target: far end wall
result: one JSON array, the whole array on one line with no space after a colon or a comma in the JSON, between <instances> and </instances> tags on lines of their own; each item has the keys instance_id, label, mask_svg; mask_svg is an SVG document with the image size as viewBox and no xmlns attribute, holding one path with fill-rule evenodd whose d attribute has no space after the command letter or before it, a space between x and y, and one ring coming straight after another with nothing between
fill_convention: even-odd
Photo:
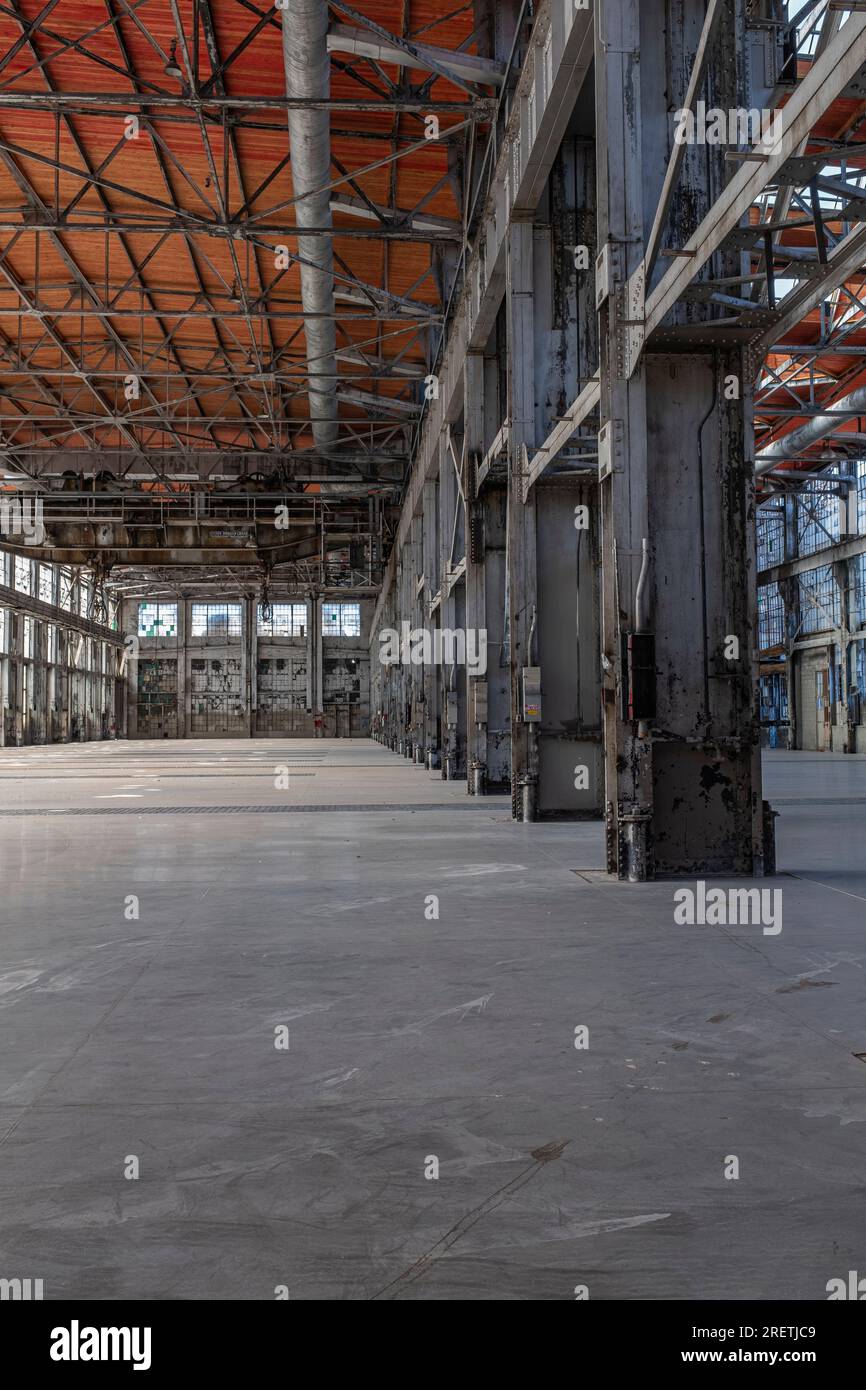
<instances>
[{"instance_id":1,"label":"far end wall","mask_svg":"<svg viewBox=\"0 0 866 1390\"><path fill-rule=\"evenodd\" d=\"M138 635L138 657L128 664L128 737L133 738L271 737L367 737L370 730L369 632L374 604L371 599L343 597L322 599L302 597L274 600L268 619L254 600L222 601L203 599L125 601L122 620L126 631Z\"/></svg>"}]
</instances>

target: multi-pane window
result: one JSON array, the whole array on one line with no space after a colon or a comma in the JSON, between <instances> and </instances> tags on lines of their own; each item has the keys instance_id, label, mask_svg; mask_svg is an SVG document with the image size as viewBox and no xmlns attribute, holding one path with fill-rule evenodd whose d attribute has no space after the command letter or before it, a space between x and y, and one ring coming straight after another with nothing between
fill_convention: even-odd
<instances>
[{"instance_id":1,"label":"multi-pane window","mask_svg":"<svg viewBox=\"0 0 866 1390\"><path fill-rule=\"evenodd\" d=\"M785 672L776 672L760 677L760 717L762 723L775 723L787 721L788 716L787 680Z\"/></svg>"},{"instance_id":2,"label":"multi-pane window","mask_svg":"<svg viewBox=\"0 0 866 1390\"><path fill-rule=\"evenodd\" d=\"M8 649L8 642L9 616L7 610L0 608L0 652L6 652Z\"/></svg>"},{"instance_id":3,"label":"multi-pane window","mask_svg":"<svg viewBox=\"0 0 866 1390\"><path fill-rule=\"evenodd\" d=\"M857 484L857 533L863 535L866 531L866 460L860 460L855 464Z\"/></svg>"},{"instance_id":4,"label":"multi-pane window","mask_svg":"<svg viewBox=\"0 0 866 1390\"><path fill-rule=\"evenodd\" d=\"M105 619L105 605L104 590L95 586L93 594L92 601L88 616L96 623L103 624Z\"/></svg>"},{"instance_id":5,"label":"multi-pane window","mask_svg":"<svg viewBox=\"0 0 866 1390\"><path fill-rule=\"evenodd\" d=\"M71 571L64 567L59 570L58 581L59 600L60 606L67 611L72 611L73 581Z\"/></svg>"},{"instance_id":6,"label":"multi-pane window","mask_svg":"<svg viewBox=\"0 0 866 1390\"><path fill-rule=\"evenodd\" d=\"M839 540L840 507L838 497L826 492L817 494L802 495L798 501L798 555L807 555L833 544ZM831 476L835 470L831 470L827 476Z\"/></svg>"},{"instance_id":7,"label":"multi-pane window","mask_svg":"<svg viewBox=\"0 0 866 1390\"><path fill-rule=\"evenodd\" d=\"M777 502L771 507L763 507L758 511L757 522L758 564L760 570L784 561L784 512Z\"/></svg>"},{"instance_id":8,"label":"multi-pane window","mask_svg":"<svg viewBox=\"0 0 866 1390\"><path fill-rule=\"evenodd\" d=\"M850 562L851 604L851 621L854 628L866 626L866 555L861 554L852 558Z\"/></svg>"},{"instance_id":9,"label":"multi-pane window","mask_svg":"<svg viewBox=\"0 0 866 1390\"><path fill-rule=\"evenodd\" d=\"M191 615L191 636L214 638L240 637L242 632L242 605L238 603L193 603Z\"/></svg>"},{"instance_id":10,"label":"multi-pane window","mask_svg":"<svg viewBox=\"0 0 866 1390\"><path fill-rule=\"evenodd\" d=\"M275 603L271 605L269 617L263 617L263 607L259 605L257 628L259 636L284 637L305 637L307 630L307 605L303 603Z\"/></svg>"},{"instance_id":11,"label":"multi-pane window","mask_svg":"<svg viewBox=\"0 0 866 1390\"><path fill-rule=\"evenodd\" d=\"M351 637L360 636L360 604L356 602L341 602L337 603L322 603L322 631L324 636L347 636Z\"/></svg>"},{"instance_id":12,"label":"multi-pane window","mask_svg":"<svg viewBox=\"0 0 866 1390\"><path fill-rule=\"evenodd\" d=\"M41 600L47 603L54 603L54 569L52 565L39 564L39 586L38 595Z\"/></svg>"},{"instance_id":13,"label":"multi-pane window","mask_svg":"<svg viewBox=\"0 0 866 1390\"><path fill-rule=\"evenodd\" d=\"M840 610L839 591L833 577L831 566L822 566L799 577L801 632L806 633L818 632L838 626L840 621Z\"/></svg>"},{"instance_id":14,"label":"multi-pane window","mask_svg":"<svg viewBox=\"0 0 866 1390\"><path fill-rule=\"evenodd\" d=\"M138 637L173 637L177 635L177 603L139 603Z\"/></svg>"},{"instance_id":15,"label":"multi-pane window","mask_svg":"<svg viewBox=\"0 0 866 1390\"><path fill-rule=\"evenodd\" d=\"M784 642L784 608L781 594L777 582L760 587L758 595L759 641L760 650L765 651Z\"/></svg>"},{"instance_id":16,"label":"multi-pane window","mask_svg":"<svg viewBox=\"0 0 866 1390\"><path fill-rule=\"evenodd\" d=\"M34 657L35 637L35 624L33 619L29 616L25 616L23 620L23 657L30 658Z\"/></svg>"},{"instance_id":17,"label":"multi-pane window","mask_svg":"<svg viewBox=\"0 0 866 1390\"><path fill-rule=\"evenodd\" d=\"M30 560L19 556L15 556L14 585L15 589L22 593L31 594L31 564Z\"/></svg>"},{"instance_id":18,"label":"multi-pane window","mask_svg":"<svg viewBox=\"0 0 866 1390\"><path fill-rule=\"evenodd\" d=\"M86 580L81 579L79 585L79 612L82 617L90 617L91 589L90 585Z\"/></svg>"}]
</instances>

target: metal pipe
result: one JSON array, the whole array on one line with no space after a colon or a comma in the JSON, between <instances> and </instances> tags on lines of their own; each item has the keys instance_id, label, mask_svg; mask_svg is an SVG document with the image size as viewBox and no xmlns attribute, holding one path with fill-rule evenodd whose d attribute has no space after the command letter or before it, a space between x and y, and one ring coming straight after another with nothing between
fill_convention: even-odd
<instances>
[{"instance_id":1,"label":"metal pipe","mask_svg":"<svg viewBox=\"0 0 866 1390\"><path fill-rule=\"evenodd\" d=\"M634 612L635 632L641 633L645 630L644 603L649 567L649 547L647 538L642 539L642 559L640 572L636 587Z\"/></svg>"},{"instance_id":2,"label":"metal pipe","mask_svg":"<svg viewBox=\"0 0 866 1390\"><path fill-rule=\"evenodd\" d=\"M291 168L298 228L332 228L329 184L331 180L330 118L329 111L292 108L288 112ZM329 17L327 0L288 0L282 12L283 49L287 97L294 99L328 99L330 92L330 60L327 44ZM333 319L314 319L305 322L307 360L311 370L308 393L315 445L320 448L332 447L338 439L338 411L336 382L323 380L319 375L336 376L336 331ZM302 306L305 313L333 315L335 310L332 236L298 236L298 247Z\"/></svg>"},{"instance_id":3,"label":"metal pipe","mask_svg":"<svg viewBox=\"0 0 866 1390\"><path fill-rule=\"evenodd\" d=\"M832 432L839 424L840 412L849 411L866 413L866 386L860 386L846 396L832 403L825 414L816 415L789 433L776 440L758 453L756 459L756 475L761 475L773 469L777 463L794 458Z\"/></svg>"},{"instance_id":4,"label":"metal pipe","mask_svg":"<svg viewBox=\"0 0 866 1390\"><path fill-rule=\"evenodd\" d=\"M519 784L519 818L522 823L534 823L537 819L537 783L528 778Z\"/></svg>"},{"instance_id":5,"label":"metal pipe","mask_svg":"<svg viewBox=\"0 0 866 1390\"><path fill-rule=\"evenodd\" d=\"M635 592L634 613L635 633L642 633L645 629L645 600L649 569L649 547L647 538L642 538L642 557L641 566ZM638 725L638 737L642 739L648 736L648 724L646 720L639 720Z\"/></svg>"}]
</instances>

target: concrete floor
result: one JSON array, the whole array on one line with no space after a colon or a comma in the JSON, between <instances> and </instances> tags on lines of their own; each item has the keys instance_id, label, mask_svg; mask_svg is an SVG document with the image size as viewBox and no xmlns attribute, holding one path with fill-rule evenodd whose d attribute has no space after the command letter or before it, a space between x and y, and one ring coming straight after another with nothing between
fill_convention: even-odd
<instances>
[{"instance_id":1,"label":"concrete floor","mask_svg":"<svg viewBox=\"0 0 866 1390\"><path fill-rule=\"evenodd\" d=\"M271 1299L280 1285L295 1299L565 1299L583 1284L592 1299L824 1298L827 1279L866 1269L866 1224L863 1214L866 1056L866 855L861 850L866 758L768 754L767 793L776 803L784 926L775 938L755 927L676 926L672 883L620 886L572 872L602 866L600 824L514 825L502 797L480 801L371 743L270 741L108 744L0 750L0 1277L44 1278L46 1298ZM726 1156L739 1157L740 1179L724 1179ZM589 1050L574 1049L577 1026L589 1027ZM291 1030L288 1051L273 1046L280 1024ZM289 789L274 787L275 768L289 766ZM439 896L439 920L424 916L428 895ZM439 1158L439 1180L424 1178L430 1155ZM138 1181L123 1176L130 1155L140 1162Z\"/></svg>"}]
</instances>

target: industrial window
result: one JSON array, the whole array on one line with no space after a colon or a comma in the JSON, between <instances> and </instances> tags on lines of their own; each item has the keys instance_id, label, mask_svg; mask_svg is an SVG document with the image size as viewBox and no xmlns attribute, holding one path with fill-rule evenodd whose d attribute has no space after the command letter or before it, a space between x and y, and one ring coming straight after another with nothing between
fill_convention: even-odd
<instances>
[{"instance_id":1,"label":"industrial window","mask_svg":"<svg viewBox=\"0 0 866 1390\"><path fill-rule=\"evenodd\" d=\"M71 571L66 568L61 568L59 574L59 602L61 607L67 611L71 611L72 605L73 581Z\"/></svg>"},{"instance_id":2,"label":"industrial window","mask_svg":"<svg viewBox=\"0 0 866 1390\"><path fill-rule=\"evenodd\" d=\"M81 578L79 586L79 612L82 617L90 617L91 585L85 580Z\"/></svg>"},{"instance_id":3,"label":"industrial window","mask_svg":"<svg viewBox=\"0 0 866 1390\"><path fill-rule=\"evenodd\" d=\"M834 581L831 566L823 566L799 577L800 598L801 630L804 634L818 632L838 626L840 621L839 589Z\"/></svg>"},{"instance_id":4,"label":"industrial window","mask_svg":"<svg viewBox=\"0 0 866 1390\"><path fill-rule=\"evenodd\" d=\"M23 656L26 658L33 658L35 647L35 624L33 619L29 616L25 616L23 622Z\"/></svg>"},{"instance_id":5,"label":"industrial window","mask_svg":"<svg viewBox=\"0 0 866 1390\"><path fill-rule=\"evenodd\" d=\"M54 595L54 569L52 565L39 564L39 597L42 601L53 604L55 600Z\"/></svg>"},{"instance_id":6,"label":"industrial window","mask_svg":"<svg viewBox=\"0 0 866 1390\"><path fill-rule=\"evenodd\" d=\"M191 617L191 636L217 638L240 637L242 630L242 604L220 603L193 603Z\"/></svg>"},{"instance_id":7,"label":"industrial window","mask_svg":"<svg viewBox=\"0 0 866 1390\"><path fill-rule=\"evenodd\" d=\"M359 703L361 692L360 663L357 658L325 658L323 662L323 705Z\"/></svg>"},{"instance_id":8,"label":"industrial window","mask_svg":"<svg viewBox=\"0 0 866 1390\"><path fill-rule=\"evenodd\" d=\"M8 612L4 609L0 609L0 652L6 652L8 648Z\"/></svg>"},{"instance_id":9,"label":"industrial window","mask_svg":"<svg viewBox=\"0 0 866 1390\"><path fill-rule=\"evenodd\" d=\"M14 565L14 585L15 589L22 593L31 594L31 561L22 557L16 555Z\"/></svg>"},{"instance_id":10,"label":"industrial window","mask_svg":"<svg viewBox=\"0 0 866 1390\"><path fill-rule=\"evenodd\" d=\"M758 594L759 638L760 651L764 651L782 643L784 639L784 607L781 593L777 582L760 587Z\"/></svg>"},{"instance_id":11,"label":"industrial window","mask_svg":"<svg viewBox=\"0 0 866 1390\"><path fill-rule=\"evenodd\" d=\"M850 563L852 623L854 627L861 627L866 626L866 555L860 555L852 558Z\"/></svg>"},{"instance_id":12,"label":"industrial window","mask_svg":"<svg viewBox=\"0 0 866 1390\"><path fill-rule=\"evenodd\" d=\"M95 587L91 606L88 616L95 622L104 625L106 618L106 604L104 588Z\"/></svg>"},{"instance_id":13,"label":"industrial window","mask_svg":"<svg viewBox=\"0 0 866 1390\"><path fill-rule=\"evenodd\" d=\"M866 460L859 460L856 464L857 492L858 517L857 532L862 535L866 530Z\"/></svg>"},{"instance_id":14,"label":"industrial window","mask_svg":"<svg viewBox=\"0 0 866 1390\"><path fill-rule=\"evenodd\" d=\"M839 540L839 500L837 496L825 493L800 496L798 503L798 555L807 555L833 544ZM831 470L826 476L832 476L835 470Z\"/></svg>"},{"instance_id":15,"label":"industrial window","mask_svg":"<svg viewBox=\"0 0 866 1390\"><path fill-rule=\"evenodd\" d=\"M322 607L322 631L324 636L339 636L360 637L360 603L354 603L324 603Z\"/></svg>"},{"instance_id":16,"label":"industrial window","mask_svg":"<svg viewBox=\"0 0 866 1390\"><path fill-rule=\"evenodd\" d=\"M758 512L757 521L758 567L762 569L784 561L784 513L782 507L776 504L771 507L763 507Z\"/></svg>"},{"instance_id":17,"label":"industrial window","mask_svg":"<svg viewBox=\"0 0 866 1390\"><path fill-rule=\"evenodd\" d=\"M307 630L307 605L303 603L273 603L270 608L270 615L267 619L263 616L264 610L261 604L258 609L258 624L257 628L259 636L285 637L305 637Z\"/></svg>"},{"instance_id":18,"label":"industrial window","mask_svg":"<svg viewBox=\"0 0 866 1390\"><path fill-rule=\"evenodd\" d=\"M762 723L767 724L788 721L787 677L784 671L765 675L760 678L760 717Z\"/></svg>"},{"instance_id":19,"label":"industrial window","mask_svg":"<svg viewBox=\"0 0 866 1390\"><path fill-rule=\"evenodd\" d=\"M139 606L138 637L171 637L177 635L177 603L141 603Z\"/></svg>"}]
</instances>

